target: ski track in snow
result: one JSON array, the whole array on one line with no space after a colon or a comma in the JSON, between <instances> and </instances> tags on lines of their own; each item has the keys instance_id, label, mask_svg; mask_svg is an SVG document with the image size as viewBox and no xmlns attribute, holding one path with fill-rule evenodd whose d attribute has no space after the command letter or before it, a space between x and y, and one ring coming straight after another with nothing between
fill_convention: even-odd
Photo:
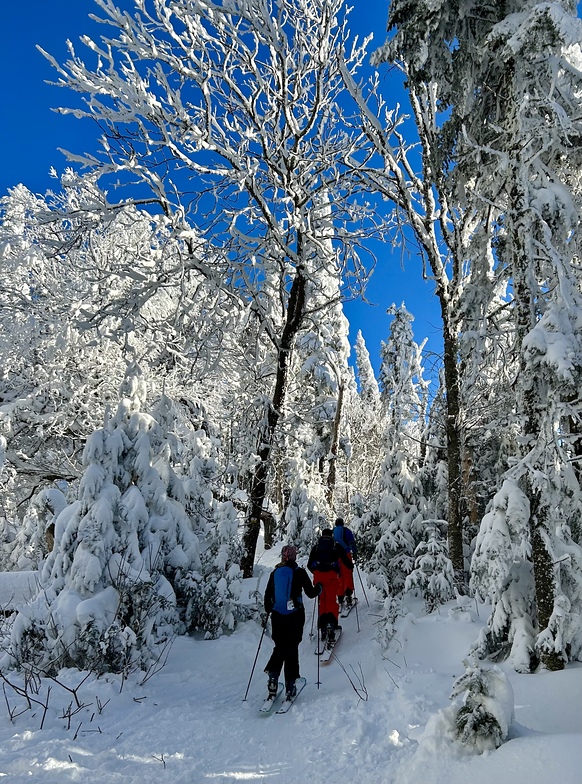
<instances>
[{"instance_id":1,"label":"ski track in snow","mask_svg":"<svg viewBox=\"0 0 582 784\"><path fill-rule=\"evenodd\" d=\"M224 784L242 781L276 782L280 784L327 784L343 780L371 784L465 784L468 779L474 784L578 784L578 773L571 764L572 733L582 730L582 700L572 695L572 671L523 676L508 672L515 692L516 717L511 740L494 753L464 758L453 753L437 758L416 743L429 717L447 704L453 681L463 670L462 661L482 622L469 613L452 616L446 607L430 617L405 617L388 659L381 658L379 646L373 642L375 616L361 600L358 610L360 633L355 612L343 621L343 633L335 654L356 684L360 675L369 698L360 700L337 660L319 668L321 686L317 688L317 656L313 655L315 641L310 639L311 607L307 606L307 620L301 652L301 672L308 684L288 714L260 717L257 712L267 691L264 668L273 644L265 634L247 700L243 699L260 637L260 627L249 621L230 636L205 642L186 637L177 638L165 667L141 687L132 676L121 689L118 676L88 681L79 692L84 703L93 703L73 717L69 731L60 715L71 698L54 687L45 729L39 730L40 712L22 714L12 723L0 712L0 780L16 784L33 781L43 784L102 782L106 784ZM72 687L79 682L80 675L72 669L62 675ZM548 706L545 695L557 692L556 705ZM102 704L110 700L99 715L97 696Z\"/></svg>"}]
</instances>

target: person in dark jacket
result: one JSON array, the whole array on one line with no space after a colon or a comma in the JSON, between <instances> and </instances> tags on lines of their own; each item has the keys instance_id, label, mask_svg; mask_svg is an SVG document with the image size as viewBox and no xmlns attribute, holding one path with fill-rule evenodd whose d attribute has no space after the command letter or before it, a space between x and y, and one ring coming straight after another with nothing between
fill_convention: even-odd
<instances>
[{"instance_id":1,"label":"person in dark jacket","mask_svg":"<svg viewBox=\"0 0 582 784\"><path fill-rule=\"evenodd\" d=\"M350 528L345 526L343 518L338 517L335 522L333 533L334 540L344 549L348 557L353 564L357 554L357 547L354 535ZM353 572L353 566L351 570L346 568L342 560L340 563L340 583L338 597L338 601L341 608L345 598L346 605L351 606L353 602L354 587Z\"/></svg>"},{"instance_id":2,"label":"person in dark jacket","mask_svg":"<svg viewBox=\"0 0 582 784\"><path fill-rule=\"evenodd\" d=\"M334 540L332 529L323 529L320 539L311 551L308 562L308 569L312 572L315 581L321 583L323 588L319 602L318 627L320 631L322 641L333 642L338 625L338 605L337 598L341 591L340 575L340 561L347 570L352 570L353 566L344 549Z\"/></svg>"},{"instance_id":3,"label":"person in dark jacket","mask_svg":"<svg viewBox=\"0 0 582 784\"><path fill-rule=\"evenodd\" d=\"M296 680L300 677L299 666L299 645L302 639L305 620L305 612L303 604L303 591L310 598L315 598L322 590L320 585L313 585L306 571L296 564L297 548L292 545L285 545L281 552L281 561L270 575L264 595L264 607L271 617L272 635L274 649L265 669L269 679L268 684L269 696L277 694L279 676L284 665L285 686L287 699L296 695Z\"/></svg>"}]
</instances>

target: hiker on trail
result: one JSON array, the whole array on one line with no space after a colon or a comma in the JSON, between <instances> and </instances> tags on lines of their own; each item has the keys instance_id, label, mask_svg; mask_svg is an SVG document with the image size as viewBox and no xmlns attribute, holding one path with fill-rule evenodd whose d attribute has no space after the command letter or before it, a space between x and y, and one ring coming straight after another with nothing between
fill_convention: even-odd
<instances>
[{"instance_id":1,"label":"hiker on trail","mask_svg":"<svg viewBox=\"0 0 582 784\"><path fill-rule=\"evenodd\" d=\"M312 549L308 561L308 568L313 574L314 580L322 584L323 588L319 601L319 609L318 626L322 639L333 643L338 625L338 608L337 597L340 592L340 562L348 570L352 570L353 566L344 549L334 540L332 529L323 529L320 539Z\"/></svg>"},{"instance_id":2,"label":"hiker on trail","mask_svg":"<svg viewBox=\"0 0 582 784\"><path fill-rule=\"evenodd\" d=\"M357 555L357 548L354 535L350 528L345 526L343 518L338 517L335 522L333 533L334 540L343 548L352 564L352 569L346 568L344 562L340 560L340 572L339 576L341 585L339 586L338 599L340 607L343 605L344 599L348 607L352 605L353 601L354 588L353 571L353 564Z\"/></svg>"},{"instance_id":3,"label":"hiker on trail","mask_svg":"<svg viewBox=\"0 0 582 784\"><path fill-rule=\"evenodd\" d=\"M302 595L304 591L309 598L316 598L322 591L321 585L313 585L307 572L296 564L297 548L292 545L285 545L281 552L281 561L275 568L269 578L264 597L264 605L267 612L271 615L272 637L275 647L265 669L268 676L268 689L270 697L277 694L279 676L284 665L286 699L292 699L296 693L295 681L300 677L299 666L299 645L302 639L305 620L305 613Z\"/></svg>"}]
</instances>

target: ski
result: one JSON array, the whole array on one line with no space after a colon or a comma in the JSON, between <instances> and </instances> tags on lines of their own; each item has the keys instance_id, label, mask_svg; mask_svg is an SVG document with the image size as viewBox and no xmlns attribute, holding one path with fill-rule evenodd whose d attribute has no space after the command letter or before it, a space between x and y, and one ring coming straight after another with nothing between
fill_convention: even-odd
<instances>
[{"instance_id":1,"label":"ski","mask_svg":"<svg viewBox=\"0 0 582 784\"><path fill-rule=\"evenodd\" d=\"M314 654L320 656L325 653L326 650L328 650L328 642L325 640L323 640L318 637L318 641ZM332 642L332 649L337 641L341 633L341 626L337 626L335 632L335 639L333 644Z\"/></svg>"},{"instance_id":2,"label":"ski","mask_svg":"<svg viewBox=\"0 0 582 784\"><path fill-rule=\"evenodd\" d=\"M344 600L341 610L341 618L349 617L348 616L359 600L355 596L349 606Z\"/></svg>"},{"instance_id":3,"label":"ski","mask_svg":"<svg viewBox=\"0 0 582 784\"><path fill-rule=\"evenodd\" d=\"M271 714L276 706L278 706L280 702L279 698L284 690L284 684L281 682L279 682L277 692L275 695L267 697L264 701L262 705L259 710L259 714L262 716L266 716Z\"/></svg>"},{"instance_id":4,"label":"ski","mask_svg":"<svg viewBox=\"0 0 582 784\"><path fill-rule=\"evenodd\" d=\"M282 714L287 712L296 700L300 692L302 691L306 684L306 678L298 678L296 681L296 693L294 697L290 699L285 698L285 699L280 706L276 712L278 714Z\"/></svg>"},{"instance_id":5,"label":"ski","mask_svg":"<svg viewBox=\"0 0 582 784\"><path fill-rule=\"evenodd\" d=\"M335 631L335 638L333 642L334 643L326 642L323 651L319 652L318 650L318 654L320 657L320 663L325 663L329 662L332 656L334 649L338 642L340 638L342 631L342 627L338 626Z\"/></svg>"}]
</instances>

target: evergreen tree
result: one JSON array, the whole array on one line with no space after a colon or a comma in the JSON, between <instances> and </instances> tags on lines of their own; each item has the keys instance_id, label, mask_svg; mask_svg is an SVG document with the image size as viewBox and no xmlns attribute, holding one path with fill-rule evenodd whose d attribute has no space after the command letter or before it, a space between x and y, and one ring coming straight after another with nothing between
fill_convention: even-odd
<instances>
[{"instance_id":1,"label":"evergreen tree","mask_svg":"<svg viewBox=\"0 0 582 784\"><path fill-rule=\"evenodd\" d=\"M366 406L371 412L378 413L380 404L380 392L378 382L375 377L370 358L369 352L362 334L361 330L358 330L356 340L355 347L357 374L359 385L359 393L363 406Z\"/></svg>"},{"instance_id":2,"label":"evergreen tree","mask_svg":"<svg viewBox=\"0 0 582 784\"><path fill-rule=\"evenodd\" d=\"M462 745L477 753L498 748L507 738L511 724L514 719L514 698L512 688L505 674L498 668L484 669L464 661L466 672L455 681L450 699L462 697L462 704L454 707L454 725L453 734Z\"/></svg>"},{"instance_id":3,"label":"evergreen tree","mask_svg":"<svg viewBox=\"0 0 582 784\"><path fill-rule=\"evenodd\" d=\"M284 518L286 529L285 539L297 546L299 553L306 556L309 552L314 543L318 530L321 513L315 500L310 496L309 488L304 479L306 471L306 466L301 464L294 470L295 482L291 489L290 495Z\"/></svg>"},{"instance_id":4,"label":"evergreen tree","mask_svg":"<svg viewBox=\"0 0 582 784\"><path fill-rule=\"evenodd\" d=\"M370 361L370 357L362 333L358 331L355 347L357 378L359 390L354 390L348 397L346 405L352 451L348 465L349 475L348 480L351 494L356 493L368 498L377 485L383 454L383 437L385 426L381 404L379 387Z\"/></svg>"},{"instance_id":5,"label":"evergreen tree","mask_svg":"<svg viewBox=\"0 0 582 784\"><path fill-rule=\"evenodd\" d=\"M395 317L391 325L389 340L383 345L382 366L380 377L385 410L384 456L376 498L372 500L369 514L362 522L359 535L373 542L374 552L370 560L370 582L377 587L383 596L399 594L404 590L406 579L413 569L415 550L422 538L423 524L427 510L426 500L423 496L419 473L421 450L425 427L426 385L420 360L421 348L414 342L411 326L412 318L403 306L388 310Z\"/></svg>"},{"instance_id":6,"label":"evergreen tree","mask_svg":"<svg viewBox=\"0 0 582 784\"><path fill-rule=\"evenodd\" d=\"M60 512L55 525L55 544L42 569L40 594L22 609L14 625L10 649L2 665L32 662L50 672L69 666L100 671L124 671L146 666L155 658L158 645L168 640L177 628L176 598L172 584L183 571L199 564L198 542L183 508L167 497L164 484L151 462L163 440L161 429L152 417L141 412L146 400L146 386L138 366L129 367L121 392L122 398L115 416L88 440L84 454L85 469L79 487L78 499Z\"/></svg>"},{"instance_id":7,"label":"evergreen tree","mask_svg":"<svg viewBox=\"0 0 582 784\"><path fill-rule=\"evenodd\" d=\"M407 576L405 584L406 591L418 588L424 599L427 612L431 612L454 597L454 582L452 565L448 557L444 532L436 522L424 521L423 539L416 547L414 551L414 567Z\"/></svg>"},{"instance_id":8,"label":"evergreen tree","mask_svg":"<svg viewBox=\"0 0 582 784\"><path fill-rule=\"evenodd\" d=\"M546 666L557 670L568 657L568 643L554 633L569 598L563 597L552 555L555 543L557 499L563 490L574 498L564 446L569 440L569 421L580 375L579 278L572 263L579 249L574 241L580 221L580 189L571 171L580 163L579 73L581 25L572 2L491 4L478 7L474 0L435 4L403 0L390 5L389 26L395 32L376 59L400 60L407 78L434 201L425 204L427 216L438 202L442 237L450 251L453 275L449 280L437 255L431 256L426 221L411 212L390 147L381 147L394 179L390 185L410 219L431 263L443 311L448 418L459 426L457 349L459 321L449 308L454 297L458 297L456 314L463 313L462 269L494 250L501 278L511 281L515 343L510 359L518 368L515 405L516 441L519 445L518 464L510 466L506 477L517 480L529 501L529 532L535 589L535 613L540 654ZM462 475L462 441L459 430L448 431L449 482L458 501ZM451 540L451 557L457 571L460 537ZM383 144L386 140L376 125L372 131ZM490 322L494 309L480 305ZM449 516L458 506L449 503Z\"/></svg>"},{"instance_id":9,"label":"evergreen tree","mask_svg":"<svg viewBox=\"0 0 582 784\"><path fill-rule=\"evenodd\" d=\"M539 652L546 667L560 669L569 656L570 645L558 631L566 605L577 615L578 611L563 591L554 561L557 529L573 517L580 518L580 490L558 433L566 432L565 424L582 375L582 346L579 326L581 306L579 279L572 264L576 250L570 239L578 230L580 218L580 193L571 188L570 168L573 156L579 161L580 118L570 110L580 95L581 83L574 64L579 62L582 21L573 16L574 8L570 3L538 4L533 2L520 6L492 29L482 43L482 78L491 94L481 110L472 153L467 149L467 157L483 156L481 167L490 174L490 188L501 194L499 254L508 267L513 287L519 373L516 389L520 452L518 465L506 474L517 481L530 502L528 531L535 588L535 607ZM502 104L493 95L502 88L508 97ZM500 171L493 162L506 155L506 164ZM560 499L565 495L569 500L562 512Z\"/></svg>"}]
</instances>

